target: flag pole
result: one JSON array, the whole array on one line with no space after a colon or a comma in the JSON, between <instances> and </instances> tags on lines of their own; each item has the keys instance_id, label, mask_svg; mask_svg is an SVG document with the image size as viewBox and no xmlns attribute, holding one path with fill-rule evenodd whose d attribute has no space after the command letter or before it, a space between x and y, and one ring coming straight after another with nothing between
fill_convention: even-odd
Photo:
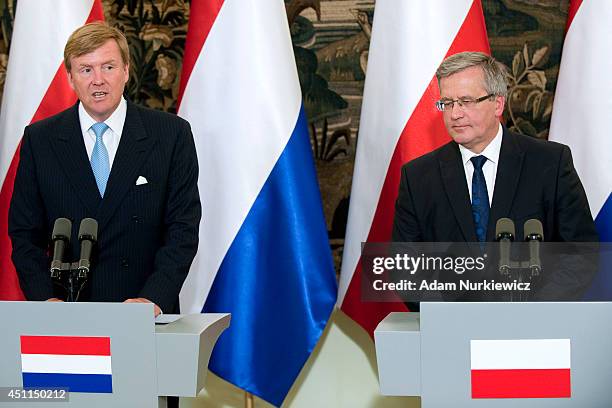
<instances>
[{"instance_id":1,"label":"flag pole","mask_svg":"<svg viewBox=\"0 0 612 408\"><path fill-rule=\"evenodd\" d=\"M253 394L247 391L245 391L245 408L254 408L254 399Z\"/></svg>"}]
</instances>

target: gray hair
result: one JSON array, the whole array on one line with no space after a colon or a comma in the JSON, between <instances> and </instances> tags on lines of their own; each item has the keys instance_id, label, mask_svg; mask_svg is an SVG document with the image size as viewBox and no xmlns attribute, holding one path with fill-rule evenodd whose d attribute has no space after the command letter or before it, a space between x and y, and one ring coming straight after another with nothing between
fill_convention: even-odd
<instances>
[{"instance_id":1,"label":"gray hair","mask_svg":"<svg viewBox=\"0 0 612 408\"><path fill-rule=\"evenodd\" d=\"M462 52L450 56L443 61L435 73L439 84L441 79L447 77L471 67L477 66L481 66L484 76L484 87L487 93L497 96L502 96L505 98L507 95L506 67L494 58L481 52Z\"/></svg>"}]
</instances>

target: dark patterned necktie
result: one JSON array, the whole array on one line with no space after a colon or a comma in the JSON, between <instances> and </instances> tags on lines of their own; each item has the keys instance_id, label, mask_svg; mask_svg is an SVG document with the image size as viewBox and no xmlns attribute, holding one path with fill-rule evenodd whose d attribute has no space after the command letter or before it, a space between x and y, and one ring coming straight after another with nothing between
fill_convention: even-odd
<instances>
[{"instance_id":1,"label":"dark patterned necktie","mask_svg":"<svg viewBox=\"0 0 612 408\"><path fill-rule=\"evenodd\" d=\"M485 156L476 156L469 159L473 162L474 170L472 181L472 211L477 237L479 242L483 242L486 240L487 232L487 228L489 217L489 203L487 187L482 168L487 159Z\"/></svg>"}]
</instances>

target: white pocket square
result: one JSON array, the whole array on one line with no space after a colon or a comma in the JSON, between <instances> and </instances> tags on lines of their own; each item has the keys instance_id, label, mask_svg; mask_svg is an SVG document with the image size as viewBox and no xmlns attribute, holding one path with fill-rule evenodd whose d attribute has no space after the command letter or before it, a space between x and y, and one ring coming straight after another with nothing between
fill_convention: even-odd
<instances>
[{"instance_id":1,"label":"white pocket square","mask_svg":"<svg viewBox=\"0 0 612 408\"><path fill-rule=\"evenodd\" d=\"M147 179L145 177L141 176L140 175L136 181L136 185L143 185L148 183Z\"/></svg>"}]
</instances>

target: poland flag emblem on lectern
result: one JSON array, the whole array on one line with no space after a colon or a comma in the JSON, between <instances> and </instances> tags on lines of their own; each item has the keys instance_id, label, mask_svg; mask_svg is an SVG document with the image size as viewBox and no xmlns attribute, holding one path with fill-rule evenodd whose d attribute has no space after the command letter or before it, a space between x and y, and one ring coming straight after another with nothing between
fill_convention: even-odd
<instances>
[{"instance_id":1,"label":"poland flag emblem on lectern","mask_svg":"<svg viewBox=\"0 0 612 408\"><path fill-rule=\"evenodd\" d=\"M521 340L471 340L470 344L471 352L471 388L472 398L571 398L571 390L570 339L523 339Z\"/></svg>"}]
</instances>

